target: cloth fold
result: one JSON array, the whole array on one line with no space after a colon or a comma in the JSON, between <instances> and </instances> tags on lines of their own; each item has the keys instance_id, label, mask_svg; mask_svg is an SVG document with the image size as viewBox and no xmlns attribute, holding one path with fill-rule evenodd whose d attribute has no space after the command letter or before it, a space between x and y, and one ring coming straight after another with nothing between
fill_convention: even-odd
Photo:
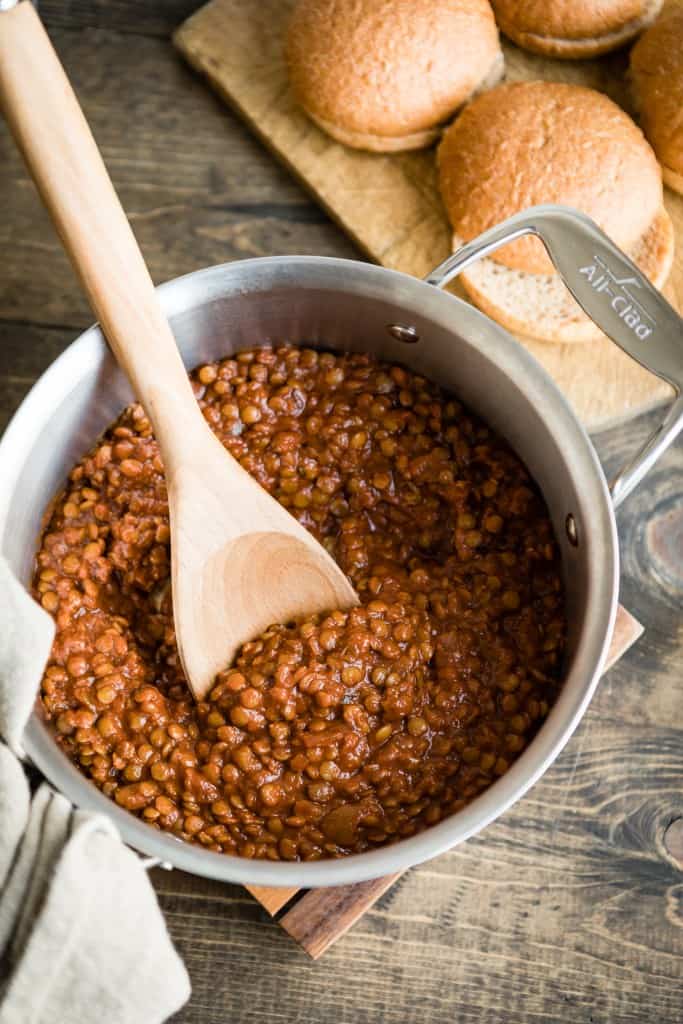
<instances>
[{"instance_id":1,"label":"cloth fold","mask_svg":"<svg viewBox=\"0 0 683 1024\"><path fill-rule=\"evenodd\" d=\"M6 746L0 741L0 893L4 893L6 880L10 872L19 843L28 823L30 800L30 790L21 764ZM2 685L0 676L0 690Z\"/></svg>"},{"instance_id":2,"label":"cloth fold","mask_svg":"<svg viewBox=\"0 0 683 1024\"><path fill-rule=\"evenodd\" d=\"M0 555L0 735L16 756L20 758L24 756L21 740L23 732L34 705L41 677L53 643L55 628L52 618L39 604L35 602L16 579L5 559Z\"/></svg>"},{"instance_id":3,"label":"cloth fold","mask_svg":"<svg viewBox=\"0 0 683 1024\"><path fill-rule=\"evenodd\" d=\"M34 704L54 634L53 622L13 578L6 562L0 556L0 734L8 745L0 744L0 1024L79 1024L96 1016L99 1024L161 1024L187 1001L191 990L187 972L171 942L150 881L138 856L123 844L110 818L75 809L68 800L43 783L32 798L24 771L15 754L21 752L21 737Z\"/></svg>"}]
</instances>

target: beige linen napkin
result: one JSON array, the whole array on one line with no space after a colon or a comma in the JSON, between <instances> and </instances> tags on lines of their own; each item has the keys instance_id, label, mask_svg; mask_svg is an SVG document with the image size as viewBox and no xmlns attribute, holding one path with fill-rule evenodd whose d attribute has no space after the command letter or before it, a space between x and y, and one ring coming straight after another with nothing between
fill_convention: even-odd
<instances>
[{"instance_id":1,"label":"beige linen napkin","mask_svg":"<svg viewBox=\"0 0 683 1024\"><path fill-rule=\"evenodd\" d=\"M17 757L23 757L21 738L35 701L43 670L49 655L55 632L54 622L45 610L32 600L13 575L5 559L0 555L0 734Z\"/></svg>"},{"instance_id":2,"label":"beige linen napkin","mask_svg":"<svg viewBox=\"0 0 683 1024\"><path fill-rule=\"evenodd\" d=\"M22 766L10 750L0 741L0 894L4 893L6 880L12 866L15 853L28 822L30 799L29 787Z\"/></svg>"},{"instance_id":3,"label":"beige linen napkin","mask_svg":"<svg viewBox=\"0 0 683 1024\"><path fill-rule=\"evenodd\" d=\"M98 1024L160 1024L184 1004L191 993L187 973L172 944L145 869L137 855L122 843L113 824L106 816L79 811L44 783L31 800L25 774L13 752L21 752L21 737L36 696L53 637L53 623L14 579L5 561L0 557L0 733L9 745L0 744L0 1024L79 1024L96 1018Z\"/></svg>"}]
</instances>

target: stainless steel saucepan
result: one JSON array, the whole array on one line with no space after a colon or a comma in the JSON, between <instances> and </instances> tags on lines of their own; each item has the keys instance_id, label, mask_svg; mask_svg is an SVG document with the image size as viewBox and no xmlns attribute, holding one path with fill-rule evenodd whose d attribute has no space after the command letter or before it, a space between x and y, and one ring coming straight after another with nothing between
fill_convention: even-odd
<instances>
[{"instance_id":1,"label":"stainless steel saucepan","mask_svg":"<svg viewBox=\"0 0 683 1024\"><path fill-rule=\"evenodd\" d=\"M561 694L536 737L507 773L467 807L424 832L381 849L336 860L302 863L255 861L206 851L153 829L104 797L63 755L36 711L29 725L24 744L31 759L56 788L81 807L102 811L114 819L125 841L142 853L199 875L255 885L311 887L350 883L394 872L433 857L480 830L513 803L545 772L575 729L595 689L611 637L618 596L618 550L614 510L683 427L683 322L638 270L586 217L565 208L544 206L520 214L465 246L423 281L365 263L316 257L284 257L247 260L198 271L157 289L187 367L267 342L366 352L402 364L450 389L512 444L539 484L549 507L562 554L569 624L565 679ZM440 289L471 262L524 233L540 236L561 275L583 308L624 351L674 386L675 398L654 436L609 487L589 438L551 379L519 343L475 308ZM133 396L96 325L74 342L40 378L12 420L0 445L0 549L25 585L30 583L42 515L73 465Z\"/></svg>"}]
</instances>

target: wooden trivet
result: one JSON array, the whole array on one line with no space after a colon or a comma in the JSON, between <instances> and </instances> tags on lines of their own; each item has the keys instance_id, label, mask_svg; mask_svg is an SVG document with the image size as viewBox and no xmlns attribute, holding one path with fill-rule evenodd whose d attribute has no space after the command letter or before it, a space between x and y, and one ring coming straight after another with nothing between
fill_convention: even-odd
<instances>
[{"instance_id":1,"label":"wooden trivet","mask_svg":"<svg viewBox=\"0 0 683 1024\"><path fill-rule=\"evenodd\" d=\"M421 277L448 255L450 235L436 187L433 151L386 156L368 155L340 146L321 132L295 106L289 94L282 58L282 30L293 0L262 0L257 4L246 4L241 0L213 0L178 29L174 42L192 65L205 74L219 93L242 115L257 134L312 191L332 217L349 233L362 250L376 262ZM607 342L590 344L590 360L584 347L523 341L554 377L588 427L597 428L650 407L667 395L667 387ZM316 890L246 888L312 958L317 959L360 918L400 876L399 872L367 883ZM538 58L506 46L507 77L563 79L593 85L622 100L620 78L610 71L609 60L562 64ZM643 627L620 606L606 667L610 668L641 635ZM667 194L667 207L677 226L683 250L683 201ZM683 296L683 263L676 264L668 297L675 299L677 282Z\"/></svg>"}]
</instances>

